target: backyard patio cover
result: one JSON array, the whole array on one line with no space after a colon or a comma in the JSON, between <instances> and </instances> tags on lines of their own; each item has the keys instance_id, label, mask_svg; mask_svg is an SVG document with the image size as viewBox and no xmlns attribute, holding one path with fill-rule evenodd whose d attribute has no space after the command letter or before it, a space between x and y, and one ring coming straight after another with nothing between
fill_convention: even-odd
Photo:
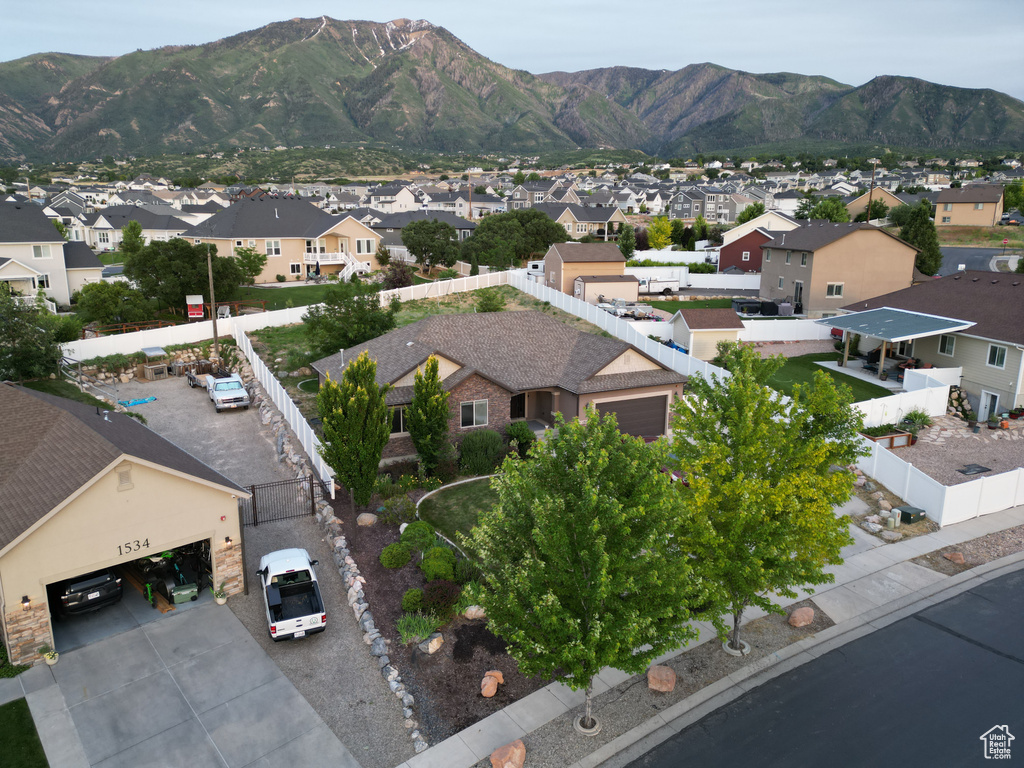
<instances>
[{"instance_id":1,"label":"backyard patio cover","mask_svg":"<svg viewBox=\"0 0 1024 768\"><path fill-rule=\"evenodd\" d=\"M818 323L865 336L879 339L888 342L899 342L924 337L965 330L976 323L945 317L891 308L887 307L821 319Z\"/></svg>"}]
</instances>

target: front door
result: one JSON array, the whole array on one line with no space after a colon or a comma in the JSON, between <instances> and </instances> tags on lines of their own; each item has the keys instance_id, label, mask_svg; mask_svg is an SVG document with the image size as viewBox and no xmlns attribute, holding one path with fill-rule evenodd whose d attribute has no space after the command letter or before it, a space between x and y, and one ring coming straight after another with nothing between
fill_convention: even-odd
<instances>
[{"instance_id":1,"label":"front door","mask_svg":"<svg viewBox=\"0 0 1024 768\"><path fill-rule=\"evenodd\" d=\"M998 394L989 392L982 390L981 394L980 403L979 420L983 421L988 419L990 415L998 413L998 406L999 398Z\"/></svg>"},{"instance_id":2,"label":"front door","mask_svg":"<svg viewBox=\"0 0 1024 768\"><path fill-rule=\"evenodd\" d=\"M793 300L794 304L803 304L803 281L795 281L794 286L794 296Z\"/></svg>"},{"instance_id":3,"label":"front door","mask_svg":"<svg viewBox=\"0 0 1024 768\"><path fill-rule=\"evenodd\" d=\"M523 419L526 415L526 393L520 393L510 397L510 419Z\"/></svg>"}]
</instances>

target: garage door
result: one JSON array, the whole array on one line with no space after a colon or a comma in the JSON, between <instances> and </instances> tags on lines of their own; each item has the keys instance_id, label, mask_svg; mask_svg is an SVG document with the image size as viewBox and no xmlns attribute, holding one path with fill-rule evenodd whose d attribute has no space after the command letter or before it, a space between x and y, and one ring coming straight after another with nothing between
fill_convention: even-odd
<instances>
[{"instance_id":1,"label":"garage door","mask_svg":"<svg viewBox=\"0 0 1024 768\"><path fill-rule=\"evenodd\" d=\"M636 436L653 437L664 434L668 398L664 395L650 397L613 401L609 401L597 404L597 410L602 415L611 412L616 413L619 431Z\"/></svg>"}]
</instances>

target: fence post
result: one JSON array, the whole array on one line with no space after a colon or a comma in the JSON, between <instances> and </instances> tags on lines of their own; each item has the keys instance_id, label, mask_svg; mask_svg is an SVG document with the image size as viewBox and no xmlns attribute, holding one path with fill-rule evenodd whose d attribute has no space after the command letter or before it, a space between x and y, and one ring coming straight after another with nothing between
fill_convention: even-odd
<instances>
[{"instance_id":1,"label":"fence post","mask_svg":"<svg viewBox=\"0 0 1024 768\"><path fill-rule=\"evenodd\" d=\"M309 489L310 506L311 516L315 517L316 513L316 500L315 493L314 476L312 472L310 472L307 477Z\"/></svg>"},{"instance_id":2,"label":"fence post","mask_svg":"<svg viewBox=\"0 0 1024 768\"><path fill-rule=\"evenodd\" d=\"M255 528L258 524L257 507L257 499L256 486L252 485L248 488L251 495L252 524Z\"/></svg>"}]
</instances>

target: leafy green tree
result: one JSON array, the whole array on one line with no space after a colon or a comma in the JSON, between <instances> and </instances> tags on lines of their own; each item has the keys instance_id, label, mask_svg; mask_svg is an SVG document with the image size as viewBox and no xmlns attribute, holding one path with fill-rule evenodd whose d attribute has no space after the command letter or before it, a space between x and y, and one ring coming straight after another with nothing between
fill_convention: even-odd
<instances>
[{"instance_id":1,"label":"leafy green tree","mask_svg":"<svg viewBox=\"0 0 1024 768\"><path fill-rule=\"evenodd\" d=\"M45 311L36 306L18 301L10 291L0 289L0 381L11 380L21 381L49 376L57 371L62 355L55 327Z\"/></svg>"},{"instance_id":2,"label":"leafy green tree","mask_svg":"<svg viewBox=\"0 0 1024 768\"><path fill-rule=\"evenodd\" d=\"M538 172L532 172L528 175L526 180L532 182L537 181L541 181L542 178Z\"/></svg>"},{"instance_id":3,"label":"leafy green tree","mask_svg":"<svg viewBox=\"0 0 1024 768\"><path fill-rule=\"evenodd\" d=\"M477 292L477 299L476 310L480 313L502 312L507 304L504 296L497 288L486 288Z\"/></svg>"},{"instance_id":4,"label":"leafy green tree","mask_svg":"<svg viewBox=\"0 0 1024 768\"><path fill-rule=\"evenodd\" d=\"M633 258L636 248L636 239L634 226L626 224L619 233L618 244L619 250L627 261Z\"/></svg>"},{"instance_id":5,"label":"leafy green tree","mask_svg":"<svg viewBox=\"0 0 1024 768\"><path fill-rule=\"evenodd\" d=\"M1003 212L1009 212L1015 209L1024 213L1024 182L1017 181L1004 186Z\"/></svg>"},{"instance_id":6,"label":"leafy green tree","mask_svg":"<svg viewBox=\"0 0 1024 768\"><path fill-rule=\"evenodd\" d=\"M764 214L765 210L764 202L757 201L749 205L740 212L736 219L736 224L742 224L747 222Z\"/></svg>"},{"instance_id":7,"label":"leafy green tree","mask_svg":"<svg viewBox=\"0 0 1024 768\"><path fill-rule=\"evenodd\" d=\"M234 249L235 257L242 274L242 281L248 285L253 285L257 277L259 277L266 265L268 258L266 254L249 247L238 247Z\"/></svg>"},{"instance_id":8,"label":"leafy green tree","mask_svg":"<svg viewBox=\"0 0 1024 768\"><path fill-rule=\"evenodd\" d=\"M870 211L864 211L856 216L855 221L862 222L885 218L888 214L889 208L887 204L882 199L873 199L870 205Z\"/></svg>"},{"instance_id":9,"label":"leafy green tree","mask_svg":"<svg viewBox=\"0 0 1024 768\"><path fill-rule=\"evenodd\" d=\"M708 239L709 226L707 221L702 215L698 215L692 227L695 241Z\"/></svg>"},{"instance_id":10,"label":"leafy green tree","mask_svg":"<svg viewBox=\"0 0 1024 768\"><path fill-rule=\"evenodd\" d=\"M130 323L146 321L153 317L153 312L148 299L138 290L132 288L126 281L87 283L76 295L78 316L85 322L97 322L101 324Z\"/></svg>"},{"instance_id":11,"label":"leafy green tree","mask_svg":"<svg viewBox=\"0 0 1024 768\"><path fill-rule=\"evenodd\" d=\"M915 265L924 275L933 275L937 273L942 263L942 254L939 244L936 229L931 217L931 204L923 199L920 204L914 207L899 233L899 237L919 250L915 260Z\"/></svg>"},{"instance_id":12,"label":"leafy green tree","mask_svg":"<svg viewBox=\"0 0 1024 768\"><path fill-rule=\"evenodd\" d=\"M61 219L54 219L53 224L64 240L68 240L68 232L67 227Z\"/></svg>"},{"instance_id":13,"label":"leafy green tree","mask_svg":"<svg viewBox=\"0 0 1024 768\"><path fill-rule=\"evenodd\" d=\"M153 241L134 254L125 253L124 274L130 281L134 281L145 296L156 299L175 309L184 309L186 295L202 295L209 301L209 282L207 264L207 248L210 249L215 292L217 300L229 300L234 296L242 280L241 268L232 257L220 257L216 255L216 247L203 244L192 244L181 238L175 238L167 241Z\"/></svg>"},{"instance_id":14,"label":"leafy green tree","mask_svg":"<svg viewBox=\"0 0 1024 768\"><path fill-rule=\"evenodd\" d=\"M138 221L131 220L121 228L122 235L121 250L126 256L135 256L145 245L145 239L142 232L142 228Z\"/></svg>"},{"instance_id":15,"label":"leafy green tree","mask_svg":"<svg viewBox=\"0 0 1024 768\"><path fill-rule=\"evenodd\" d=\"M916 206L905 204L896 206L889 210L888 215L889 220L892 225L902 228L909 220ZM929 217L930 215L930 203L929 205Z\"/></svg>"},{"instance_id":16,"label":"leafy green tree","mask_svg":"<svg viewBox=\"0 0 1024 768\"><path fill-rule=\"evenodd\" d=\"M591 700L594 676L606 665L633 674L642 672L654 658L694 637L688 606L704 601L700 561L690 555L686 515L679 495L661 468L670 461L664 441L646 445L642 439L620 434L613 414L600 416L591 404L583 424L577 418L568 424L556 413L556 427L545 441L530 448L527 459L507 458L493 483L499 499L493 509L483 511L465 543L474 554L481 568L480 601L487 614L490 629L503 638L523 674L562 675L567 686L587 693L583 725L592 725Z\"/></svg>"},{"instance_id":17,"label":"leafy green tree","mask_svg":"<svg viewBox=\"0 0 1024 768\"><path fill-rule=\"evenodd\" d=\"M515 173L513 177L513 183L515 186L519 186L526 182L526 176L523 171L520 170Z\"/></svg>"},{"instance_id":18,"label":"leafy green tree","mask_svg":"<svg viewBox=\"0 0 1024 768\"><path fill-rule=\"evenodd\" d=\"M417 370L414 377L413 395L410 404L405 411L405 419L410 436L420 458L421 465L429 472L435 468L448 442L449 420L451 416L448 404L449 394L443 387L438 371L438 359L431 354L422 371Z\"/></svg>"},{"instance_id":19,"label":"leafy green tree","mask_svg":"<svg viewBox=\"0 0 1024 768\"><path fill-rule=\"evenodd\" d=\"M391 262L391 253L382 240L378 245L375 256L378 263L381 268L387 267Z\"/></svg>"},{"instance_id":20,"label":"leafy green tree","mask_svg":"<svg viewBox=\"0 0 1024 768\"><path fill-rule=\"evenodd\" d=\"M402 241L412 256L427 270L435 266L451 267L457 259L460 251L455 228L446 222L429 219L410 222L402 230Z\"/></svg>"},{"instance_id":21,"label":"leafy green tree","mask_svg":"<svg viewBox=\"0 0 1024 768\"><path fill-rule=\"evenodd\" d=\"M345 367L340 382L334 382L328 377L317 395L317 405L323 428L323 439L320 449L322 457L349 491L352 507L368 504L372 495L383 450L390 436L392 413L385 400L390 384L378 385L376 380L377 364L365 351Z\"/></svg>"},{"instance_id":22,"label":"leafy green tree","mask_svg":"<svg viewBox=\"0 0 1024 768\"><path fill-rule=\"evenodd\" d=\"M648 229L648 237L650 248L658 250L668 247L671 243L671 225L666 217L656 217L651 220Z\"/></svg>"},{"instance_id":23,"label":"leafy green tree","mask_svg":"<svg viewBox=\"0 0 1024 768\"><path fill-rule=\"evenodd\" d=\"M812 207L809 218L813 220L826 220L832 222L848 222L850 219L849 211L843 203L841 199L837 197L829 197L821 199Z\"/></svg>"},{"instance_id":24,"label":"leafy green tree","mask_svg":"<svg viewBox=\"0 0 1024 768\"><path fill-rule=\"evenodd\" d=\"M314 355L321 357L331 355L387 333L396 327L396 315L401 303L396 296L385 306L376 292L360 293L355 286L329 286L320 305L311 305L302 319L308 344Z\"/></svg>"},{"instance_id":25,"label":"leafy green tree","mask_svg":"<svg viewBox=\"0 0 1024 768\"><path fill-rule=\"evenodd\" d=\"M796 219L810 219L812 212L817 201L817 199L810 190L805 190L796 210L795 215Z\"/></svg>"},{"instance_id":26,"label":"leafy green tree","mask_svg":"<svg viewBox=\"0 0 1024 768\"><path fill-rule=\"evenodd\" d=\"M797 385L790 400L765 385L785 362L780 355L764 361L751 346L721 342L718 359L732 373L728 378L690 376L688 397L673 404L673 456L691 484L682 502L704 535L695 556L707 567L706 579L714 586L712 620L724 641L730 634L721 615L725 610L733 615L730 647L740 648L740 624L744 610L751 604L770 612L782 612L771 600L771 592L795 598L794 587L829 583L834 579L823 568L841 562L840 551L851 540L847 528L849 521L834 514L834 508L850 498L855 474L844 468L861 453L856 432L862 421L852 407L849 387L835 385L826 373L816 371L812 385Z\"/></svg>"},{"instance_id":27,"label":"leafy green tree","mask_svg":"<svg viewBox=\"0 0 1024 768\"><path fill-rule=\"evenodd\" d=\"M406 287L412 285L414 281L414 271L411 266L403 262L396 261L385 267L382 285L385 290L391 290Z\"/></svg>"},{"instance_id":28,"label":"leafy green tree","mask_svg":"<svg viewBox=\"0 0 1024 768\"><path fill-rule=\"evenodd\" d=\"M515 219L502 215L488 217L482 222L472 236L463 241L461 248L462 259L471 263L483 264L496 269L506 269L517 260L519 253L525 250L525 237L521 226Z\"/></svg>"},{"instance_id":29,"label":"leafy green tree","mask_svg":"<svg viewBox=\"0 0 1024 768\"><path fill-rule=\"evenodd\" d=\"M522 251L517 251L517 257L521 260L527 258L531 255L544 253L552 244L567 241L567 235L564 228L545 214L537 210L529 208L514 210L502 215L511 217L522 227L523 237ZM487 221L496 217L491 216Z\"/></svg>"},{"instance_id":30,"label":"leafy green tree","mask_svg":"<svg viewBox=\"0 0 1024 768\"><path fill-rule=\"evenodd\" d=\"M686 226L681 219L672 219L670 223L671 229L671 243L681 248L685 245L686 235Z\"/></svg>"}]
</instances>

